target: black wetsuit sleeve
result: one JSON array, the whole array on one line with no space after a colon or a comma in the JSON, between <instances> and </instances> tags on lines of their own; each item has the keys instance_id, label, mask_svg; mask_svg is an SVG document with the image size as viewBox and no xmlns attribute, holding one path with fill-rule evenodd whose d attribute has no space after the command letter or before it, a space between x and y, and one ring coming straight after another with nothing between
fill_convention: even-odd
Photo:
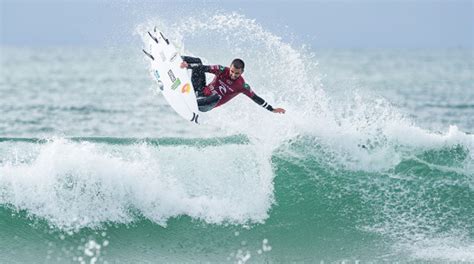
<instances>
[{"instance_id":1,"label":"black wetsuit sleeve","mask_svg":"<svg viewBox=\"0 0 474 264\"><path fill-rule=\"evenodd\" d=\"M272 106L266 102L265 101L265 100L260 97L256 94L254 94L251 98L254 102L265 108L270 111L272 111L274 110Z\"/></svg>"}]
</instances>

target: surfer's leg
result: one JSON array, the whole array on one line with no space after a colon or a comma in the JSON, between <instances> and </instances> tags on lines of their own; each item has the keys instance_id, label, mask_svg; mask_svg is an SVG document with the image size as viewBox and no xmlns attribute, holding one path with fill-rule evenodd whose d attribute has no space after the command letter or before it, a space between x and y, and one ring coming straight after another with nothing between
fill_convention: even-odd
<instances>
[{"instance_id":1,"label":"surfer's leg","mask_svg":"<svg viewBox=\"0 0 474 264\"><path fill-rule=\"evenodd\" d=\"M202 93L202 89L206 86L206 79L205 72L202 70L197 68L192 70L191 81L193 85L195 91L197 91L199 95L200 94ZM200 58L193 57L187 56L182 56L182 59L191 65L202 65L202 62Z\"/></svg>"},{"instance_id":2,"label":"surfer's leg","mask_svg":"<svg viewBox=\"0 0 474 264\"><path fill-rule=\"evenodd\" d=\"M200 58L188 56L182 56L183 61L187 62L189 64L193 64L202 65L202 62Z\"/></svg>"},{"instance_id":3,"label":"surfer's leg","mask_svg":"<svg viewBox=\"0 0 474 264\"><path fill-rule=\"evenodd\" d=\"M201 112L205 112L209 111L215 107L215 106L218 102L220 98L218 94L213 94L213 95L206 97L201 97L197 98L198 108Z\"/></svg>"}]
</instances>

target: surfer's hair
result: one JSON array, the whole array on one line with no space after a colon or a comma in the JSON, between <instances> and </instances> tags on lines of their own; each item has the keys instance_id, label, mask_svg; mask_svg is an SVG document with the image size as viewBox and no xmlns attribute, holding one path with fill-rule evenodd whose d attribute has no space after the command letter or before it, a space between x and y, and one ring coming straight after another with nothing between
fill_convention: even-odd
<instances>
[{"instance_id":1,"label":"surfer's hair","mask_svg":"<svg viewBox=\"0 0 474 264\"><path fill-rule=\"evenodd\" d=\"M237 58L233 60L231 64L232 65L237 69L241 69L244 70L245 64L243 60L238 58Z\"/></svg>"}]
</instances>

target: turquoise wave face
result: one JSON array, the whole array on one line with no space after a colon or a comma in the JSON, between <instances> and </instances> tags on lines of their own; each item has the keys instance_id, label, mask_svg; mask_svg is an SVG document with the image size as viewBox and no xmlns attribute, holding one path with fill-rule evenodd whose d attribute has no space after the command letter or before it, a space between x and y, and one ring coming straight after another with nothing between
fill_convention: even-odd
<instances>
[{"instance_id":1,"label":"turquoise wave face","mask_svg":"<svg viewBox=\"0 0 474 264\"><path fill-rule=\"evenodd\" d=\"M2 139L0 146L2 157L0 164L2 240L22 247L39 243L38 251L50 252L46 257L64 259L89 259L96 257L109 261L138 257L144 260L158 259L165 261L236 261L250 258L256 261L290 261L377 260L450 259L443 255L433 255L434 248L457 253L454 257L464 256L473 240L473 215L472 160L470 150L460 144L440 148L404 150L399 162L390 168L369 171L349 168L344 157L315 138L298 137L281 146L267 159L259 160L254 152L259 151L244 136L208 139L181 139L81 138L48 140L26 139ZM181 157L195 152L198 162L181 164ZM226 164L216 168L206 163L207 158ZM42 252L33 252L22 257L26 262ZM16 254L14 250L1 256L6 260ZM366 153L376 151L365 146L358 146ZM232 157L232 166L224 162ZM34 233L45 234L32 239ZM19 238L18 233L30 234Z\"/></svg>"},{"instance_id":2,"label":"turquoise wave face","mask_svg":"<svg viewBox=\"0 0 474 264\"><path fill-rule=\"evenodd\" d=\"M471 198L473 193L472 178L472 154L469 149L462 145L457 145L433 149L414 149L401 154L400 161L392 167L377 171L355 170L341 166L339 160L334 160L334 151L319 147L316 155L308 156L308 140L303 140L292 145L292 151L306 153L291 159L281 156L279 162L286 162L282 169L294 178L294 185L289 186L288 182L281 182L280 192L283 200L289 194L293 194L293 201L298 201L304 208L288 203L286 208L296 213L304 214L303 218L313 219L314 223L320 223L324 216L333 216L324 224L325 228L334 228L334 233L357 233L362 236L359 241L365 241L364 236L377 235L383 240L378 242L387 246L399 254L395 259L405 256L436 259L448 251L457 253L452 257L470 256L461 250L467 250L469 246L460 249L453 245L468 245L472 242L473 218L474 207ZM432 252L436 247L441 251L436 254ZM301 183L304 178L308 182ZM304 228L303 224L299 227Z\"/></svg>"}]
</instances>

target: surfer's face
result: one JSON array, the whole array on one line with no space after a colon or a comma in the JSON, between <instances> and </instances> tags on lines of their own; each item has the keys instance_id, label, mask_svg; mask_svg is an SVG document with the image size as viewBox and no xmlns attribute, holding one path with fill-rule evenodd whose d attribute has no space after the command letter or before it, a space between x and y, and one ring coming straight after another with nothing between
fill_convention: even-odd
<instances>
[{"instance_id":1,"label":"surfer's face","mask_svg":"<svg viewBox=\"0 0 474 264\"><path fill-rule=\"evenodd\" d=\"M241 75L243 71L243 69L238 69L233 66L235 65L231 65L230 68L229 74L231 79L234 80L238 79Z\"/></svg>"}]
</instances>

